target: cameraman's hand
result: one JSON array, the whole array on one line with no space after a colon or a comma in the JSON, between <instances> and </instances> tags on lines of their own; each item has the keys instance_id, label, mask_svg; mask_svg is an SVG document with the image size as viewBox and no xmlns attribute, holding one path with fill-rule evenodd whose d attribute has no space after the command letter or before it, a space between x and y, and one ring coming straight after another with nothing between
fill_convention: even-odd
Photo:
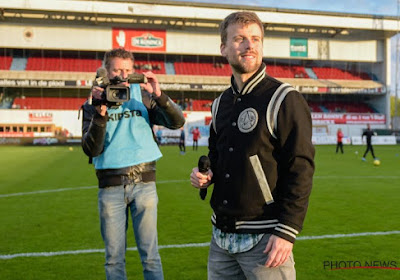
<instances>
[{"instance_id":1,"label":"cameraman's hand","mask_svg":"<svg viewBox=\"0 0 400 280\"><path fill-rule=\"evenodd\" d=\"M147 78L148 82L144 84L141 84L142 87L151 94L156 97L156 98L161 96L161 91L159 83L154 73L149 71L148 72L144 72L143 75Z\"/></svg>"},{"instance_id":2,"label":"cameraman's hand","mask_svg":"<svg viewBox=\"0 0 400 280\"><path fill-rule=\"evenodd\" d=\"M98 105L100 106L95 106L96 109L99 114L104 117L105 115L106 117L107 111L107 106L105 105Z\"/></svg>"},{"instance_id":3,"label":"cameraman's hand","mask_svg":"<svg viewBox=\"0 0 400 280\"><path fill-rule=\"evenodd\" d=\"M102 99L101 96L104 91L104 89L100 87L96 86L93 86L91 91L92 97L92 98L100 100ZM107 113L107 106L105 105L98 105L100 106L95 106L96 109L99 114L104 117Z\"/></svg>"},{"instance_id":4,"label":"cameraman's hand","mask_svg":"<svg viewBox=\"0 0 400 280\"><path fill-rule=\"evenodd\" d=\"M100 101L101 97L101 96L104 91L104 89L100 87L96 86L93 86L91 90L92 96L95 99L99 99Z\"/></svg>"},{"instance_id":5,"label":"cameraman's hand","mask_svg":"<svg viewBox=\"0 0 400 280\"><path fill-rule=\"evenodd\" d=\"M210 168L206 174L199 172L198 167L196 167L192 169L192 172L190 176L190 180L193 187L198 188L206 188L211 184L211 180L213 176L213 173Z\"/></svg>"}]
</instances>

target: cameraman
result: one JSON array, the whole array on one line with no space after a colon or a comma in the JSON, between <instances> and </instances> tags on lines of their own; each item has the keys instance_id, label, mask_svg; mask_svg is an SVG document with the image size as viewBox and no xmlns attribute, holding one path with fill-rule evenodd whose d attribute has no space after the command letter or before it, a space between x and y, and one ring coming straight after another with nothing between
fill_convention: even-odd
<instances>
[{"instance_id":1,"label":"cameraman","mask_svg":"<svg viewBox=\"0 0 400 280\"><path fill-rule=\"evenodd\" d=\"M154 139L151 124L161 125L171 129L179 129L185 121L181 110L168 96L161 92L157 77L151 72L143 73L149 82L142 84L142 91L139 84L120 83L128 87L131 99L118 107L109 108L104 104L94 106L86 102L83 106L82 147L85 154L92 158L99 184L98 201L102 237L105 244L105 267L107 279L126 279L125 260L128 218L128 211L131 212L134 233L143 268L144 279L163 279L162 265L157 246L157 208L158 198L156 190L156 162L162 155ZM134 72L134 57L131 53L123 49L114 49L105 53L104 64L110 80L118 76L123 79L127 79L128 75ZM91 91L94 105L100 100L104 99L104 88L95 86Z\"/></svg>"}]
</instances>

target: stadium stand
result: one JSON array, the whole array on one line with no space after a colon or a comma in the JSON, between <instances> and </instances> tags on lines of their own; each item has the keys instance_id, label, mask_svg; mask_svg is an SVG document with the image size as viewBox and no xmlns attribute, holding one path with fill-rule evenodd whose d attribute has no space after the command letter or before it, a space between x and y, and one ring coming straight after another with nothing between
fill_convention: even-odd
<instances>
[{"instance_id":1,"label":"stadium stand","mask_svg":"<svg viewBox=\"0 0 400 280\"><path fill-rule=\"evenodd\" d=\"M5 78L16 79L36 79L44 75L50 79L75 80L78 74L80 80L89 81L93 79L93 74L103 61L97 57L102 57L102 53L86 53L70 52L66 54L53 52L45 54L32 53L26 57L14 56L0 56L0 66ZM160 55L138 54L135 58L135 72L152 71L157 74L160 82L169 83L218 84L229 84L229 78L231 74L230 66L217 57L209 56L196 57L181 55L174 55L167 57ZM268 59L266 73L271 76L299 87L318 87L323 92L328 87L343 87L364 89L369 88L378 88L382 85L366 73L357 73L343 70L338 67L310 66L300 66L301 62L269 61ZM39 109L74 110L78 109L85 100L84 98L65 98L45 96L41 97L31 97L29 95L24 98L17 97L12 104L2 104L3 108ZM354 104L343 102L331 102L327 101L323 103L310 101L309 105L312 112L334 113L336 112L369 113L377 112L365 104ZM199 97L194 98L187 110L198 111L209 111L212 100ZM30 53L29 49L23 53ZM62 78L59 72L63 72Z\"/></svg>"},{"instance_id":2,"label":"stadium stand","mask_svg":"<svg viewBox=\"0 0 400 280\"><path fill-rule=\"evenodd\" d=\"M78 110L81 106L86 100L86 98L82 98L72 97L71 98L67 97L59 98L61 97L16 97L13 103L12 108L17 109L44 109L67 110Z\"/></svg>"},{"instance_id":3,"label":"stadium stand","mask_svg":"<svg viewBox=\"0 0 400 280\"><path fill-rule=\"evenodd\" d=\"M366 73L360 72L362 73L357 73L343 70L338 68L332 67L312 67L312 69L318 78L319 79L333 79L354 80L371 80L371 77Z\"/></svg>"},{"instance_id":4,"label":"stadium stand","mask_svg":"<svg viewBox=\"0 0 400 280\"><path fill-rule=\"evenodd\" d=\"M364 103L357 103L357 104L350 102L333 102L325 101L320 103L313 101L307 101L310 108L311 112L336 113L377 113L376 111ZM205 100L192 100L192 104L191 108L188 104L184 104L184 110L197 111L210 111L211 103L212 105L212 100L208 100L204 99ZM179 100L175 101L180 104Z\"/></svg>"},{"instance_id":5,"label":"stadium stand","mask_svg":"<svg viewBox=\"0 0 400 280\"><path fill-rule=\"evenodd\" d=\"M213 100L193 100L192 105L193 112L194 111L210 111L211 105Z\"/></svg>"},{"instance_id":6,"label":"stadium stand","mask_svg":"<svg viewBox=\"0 0 400 280\"><path fill-rule=\"evenodd\" d=\"M102 61L98 59L72 57L34 56L26 58L13 58L9 56L0 56L0 70L49 71L78 72L95 72L98 67L101 67ZM141 73L147 71L152 71L156 74L181 75L216 76L229 76L232 74L229 64L221 62L210 62L216 58L207 57L202 59L211 61L190 61L190 58L183 58L189 61L174 62L159 60L144 60L139 58L135 60L135 71ZM352 81L375 80L377 79L367 73L363 72L346 71L336 67L307 67L296 65L272 64L267 62L267 67L266 71L268 75L278 78L295 78L329 80L350 80ZM9 69L12 65L13 69Z\"/></svg>"},{"instance_id":7,"label":"stadium stand","mask_svg":"<svg viewBox=\"0 0 400 280\"><path fill-rule=\"evenodd\" d=\"M51 57L29 57L27 61L26 68L27 71L57 71L80 72L96 72L97 68L101 67L102 61L99 59L75 58Z\"/></svg>"},{"instance_id":8,"label":"stadium stand","mask_svg":"<svg viewBox=\"0 0 400 280\"><path fill-rule=\"evenodd\" d=\"M373 109L366 104L364 103L358 103L358 104L347 102L330 102L326 101L321 104L321 105L328 110L329 113L376 113Z\"/></svg>"},{"instance_id":9,"label":"stadium stand","mask_svg":"<svg viewBox=\"0 0 400 280\"><path fill-rule=\"evenodd\" d=\"M232 73L229 65L225 63L217 63L197 62L174 62L175 73L178 75L200 75L223 76L230 76Z\"/></svg>"},{"instance_id":10,"label":"stadium stand","mask_svg":"<svg viewBox=\"0 0 400 280\"><path fill-rule=\"evenodd\" d=\"M268 75L279 78L309 78L309 76L305 70L306 69L302 66L279 65L268 65L267 63L267 67L266 71Z\"/></svg>"},{"instance_id":11,"label":"stadium stand","mask_svg":"<svg viewBox=\"0 0 400 280\"><path fill-rule=\"evenodd\" d=\"M135 72L142 73L142 72L151 71L156 74L166 74L166 67L164 61L156 61L154 60L150 61L146 60L146 61L135 59L135 65L134 63Z\"/></svg>"},{"instance_id":12,"label":"stadium stand","mask_svg":"<svg viewBox=\"0 0 400 280\"><path fill-rule=\"evenodd\" d=\"M308 102L308 104L310 108L311 112L323 112L319 105L317 103L313 102Z\"/></svg>"}]
</instances>

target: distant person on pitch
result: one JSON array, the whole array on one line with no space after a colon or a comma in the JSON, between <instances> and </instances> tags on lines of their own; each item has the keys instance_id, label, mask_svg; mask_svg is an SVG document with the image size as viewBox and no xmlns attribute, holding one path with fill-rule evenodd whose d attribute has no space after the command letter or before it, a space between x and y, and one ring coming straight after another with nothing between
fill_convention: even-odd
<instances>
[{"instance_id":1,"label":"distant person on pitch","mask_svg":"<svg viewBox=\"0 0 400 280\"><path fill-rule=\"evenodd\" d=\"M180 154L184 155L186 150L185 147L185 134L184 127L182 127L180 128L181 132L180 135L179 144Z\"/></svg>"},{"instance_id":2,"label":"distant person on pitch","mask_svg":"<svg viewBox=\"0 0 400 280\"><path fill-rule=\"evenodd\" d=\"M200 131L198 127L194 127L196 128L192 130L193 140L193 150L198 150L198 141L201 137Z\"/></svg>"},{"instance_id":3,"label":"distant person on pitch","mask_svg":"<svg viewBox=\"0 0 400 280\"><path fill-rule=\"evenodd\" d=\"M342 154L344 153L343 150L343 144L342 140L344 136L344 135L341 129L339 128L337 132L337 141L336 152L337 154L339 149L340 149Z\"/></svg>"},{"instance_id":4,"label":"distant person on pitch","mask_svg":"<svg viewBox=\"0 0 400 280\"><path fill-rule=\"evenodd\" d=\"M156 132L156 137L158 145L161 145L162 143L162 131L159 127Z\"/></svg>"},{"instance_id":5,"label":"distant person on pitch","mask_svg":"<svg viewBox=\"0 0 400 280\"><path fill-rule=\"evenodd\" d=\"M158 251L157 230L157 210L158 198L156 188L156 162L162 155L154 138L151 124L164 126L171 129L177 129L184 125L184 118L181 109L164 93L160 89L159 83L155 75L151 72L145 72L148 82L144 84L130 84L123 82L118 84L128 88L130 99L115 108L106 106L102 103L98 105L92 105L87 102L83 105L82 144L83 150L93 161L99 183L98 198L98 206L100 218L101 235L105 244L105 272L108 280L122 280L127 279L125 264L125 256L127 245L128 220L130 212L136 242L142 263L144 279L149 280L159 280L164 278L160 256ZM118 76L124 80L134 72L134 58L131 52L121 49L114 49L105 53L104 62L108 78L112 79ZM91 91L94 101L100 101L104 88L94 86Z\"/></svg>"},{"instance_id":6,"label":"distant person on pitch","mask_svg":"<svg viewBox=\"0 0 400 280\"><path fill-rule=\"evenodd\" d=\"M378 135L372 130L371 129L370 124L367 124L367 129L362 135L362 139L365 135L366 139L366 146L367 144L366 150L363 156L362 160L365 161L366 161L366 156L369 151L370 151L375 161L377 158L375 157L374 150L372 144L372 136Z\"/></svg>"},{"instance_id":7,"label":"distant person on pitch","mask_svg":"<svg viewBox=\"0 0 400 280\"><path fill-rule=\"evenodd\" d=\"M303 96L292 87L266 75L266 66L262 61L263 53L264 25L254 12L236 12L227 16L220 25L221 38L220 51L232 68L231 86L220 95L212 104L212 119L210 127L209 148L208 156L212 167L206 172L199 172L199 167L193 168L190 178L192 186L202 189L214 184L213 192L210 203L214 212L211 218L213 226L208 263L208 280L240 280L251 279L292 280L296 278L292 250L297 235L301 230L307 210L314 169L314 148L311 141L312 129L310 109Z\"/></svg>"}]
</instances>

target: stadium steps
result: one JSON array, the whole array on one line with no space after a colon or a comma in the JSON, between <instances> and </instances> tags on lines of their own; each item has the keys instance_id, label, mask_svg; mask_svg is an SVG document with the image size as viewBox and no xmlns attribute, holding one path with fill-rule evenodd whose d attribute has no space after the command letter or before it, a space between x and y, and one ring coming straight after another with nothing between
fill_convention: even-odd
<instances>
[{"instance_id":1,"label":"stadium steps","mask_svg":"<svg viewBox=\"0 0 400 280\"><path fill-rule=\"evenodd\" d=\"M319 106L322 111L322 112L327 113L329 113L329 109L328 109L324 106L323 105L319 105Z\"/></svg>"},{"instance_id":2,"label":"stadium steps","mask_svg":"<svg viewBox=\"0 0 400 280\"><path fill-rule=\"evenodd\" d=\"M167 75L174 75L176 74L173 62L165 62L165 70Z\"/></svg>"},{"instance_id":3,"label":"stadium steps","mask_svg":"<svg viewBox=\"0 0 400 280\"><path fill-rule=\"evenodd\" d=\"M305 71L311 79L318 79L318 78L314 72L311 68L306 67L305 70Z\"/></svg>"},{"instance_id":4,"label":"stadium steps","mask_svg":"<svg viewBox=\"0 0 400 280\"><path fill-rule=\"evenodd\" d=\"M26 68L27 62L27 58L18 57L14 57L11 64L10 70L20 71L24 71Z\"/></svg>"}]
</instances>

